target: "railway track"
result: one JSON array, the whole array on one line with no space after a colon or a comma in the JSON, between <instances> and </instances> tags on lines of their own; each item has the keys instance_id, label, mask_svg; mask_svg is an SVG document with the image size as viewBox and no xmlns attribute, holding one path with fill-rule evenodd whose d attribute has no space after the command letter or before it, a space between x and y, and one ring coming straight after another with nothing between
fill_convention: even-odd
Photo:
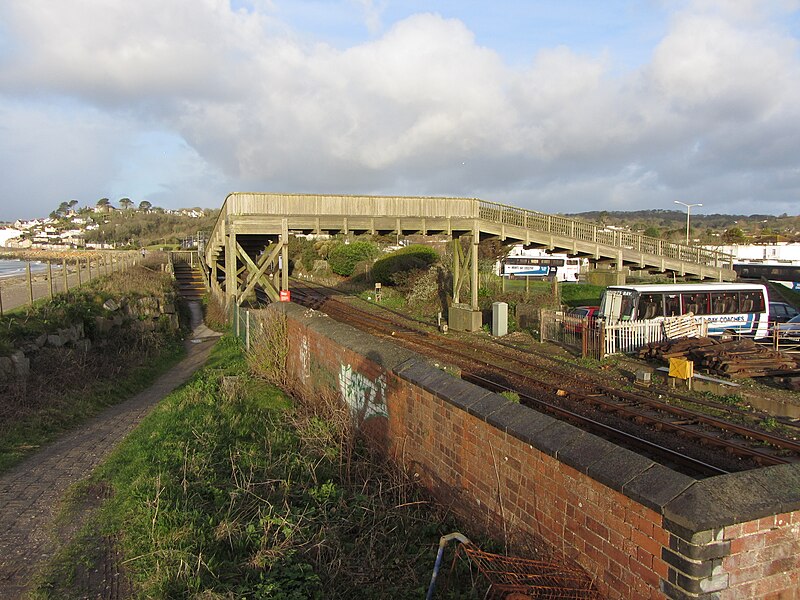
<instances>
[{"instance_id":1,"label":"railway track","mask_svg":"<svg viewBox=\"0 0 800 600\"><path fill-rule=\"evenodd\" d=\"M481 344L469 343L423 330L421 323L395 313L367 311L339 298L331 290L293 279L293 299L301 304L322 310L331 316L377 336L386 337L421 353L447 360L462 369L462 378L496 391L512 391L518 394L522 403L588 430L693 476L705 476L768 465L800 461L800 443L726 418L708 415L706 411L689 408L692 399L667 397L645 390L623 390L598 380L596 374L536 353L525 352L502 345L492 344L490 349ZM746 413L721 404L701 401L696 404L713 404L714 410L735 415L739 421L752 418Z\"/></svg>"}]
</instances>

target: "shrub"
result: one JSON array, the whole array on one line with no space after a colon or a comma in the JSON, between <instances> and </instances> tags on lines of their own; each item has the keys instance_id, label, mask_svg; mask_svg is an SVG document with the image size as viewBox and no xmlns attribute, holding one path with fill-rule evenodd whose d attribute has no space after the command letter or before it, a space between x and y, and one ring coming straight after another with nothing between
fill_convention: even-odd
<instances>
[{"instance_id":1,"label":"shrub","mask_svg":"<svg viewBox=\"0 0 800 600\"><path fill-rule=\"evenodd\" d=\"M377 260L373 266L372 273L375 281L385 284L397 283L396 274L416 270L424 270L428 268L439 260L439 255L433 248L419 244L408 246L387 255Z\"/></svg>"},{"instance_id":2,"label":"shrub","mask_svg":"<svg viewBox=\"0 0 800 600\"><path fill-rule=\"evenodd\" d=\"M313 270L315 261L320 260L320 255L313 241L306 238L291 236L289 242L289 255L292 262L302 265L304 271L309 272Z\"/></svg>"},{"instance_id":3,"label":"shrub","mask_svg":"<svg viewBox=\"0 0 800 600\"><path fill-rule=\"evenodd\" d=\"M357 241L349 244L340 243L331 249L328 258L329 265L333 272L344 277L348 277L352 275L358 263L378 256L379 250L376 245L370 242L362 241Z\"/></svg>"}]
</instances>

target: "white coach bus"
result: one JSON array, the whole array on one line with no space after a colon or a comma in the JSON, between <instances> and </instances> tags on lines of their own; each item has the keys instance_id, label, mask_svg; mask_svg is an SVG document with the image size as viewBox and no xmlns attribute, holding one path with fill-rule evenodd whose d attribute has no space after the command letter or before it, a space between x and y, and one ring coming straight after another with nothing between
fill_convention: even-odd
<instances>
[{"instance_id":1,"label":"white coach bus","mask_svg":"<svg viewBox=\"0 0 800 600\"><path fill-rule=\"evenodd\" d=\"M602 294L599 318L611 324L621 321L637 321L659 319L667 317L692 314L708 323L708 335L731 333L749 335L759 338L768 336L768 313L769 301L766 286L758 284L734 283L714 283L710 284L661 284L610 286Z\"/></svg>"},{"instance_id":2,"label":"white coach bus","mask_svg":"<svg viewBox=\"0 0 800 600\"><path fill-rule=\"evenodd\" d=\"M554 279L561 282L578 282L581 268L588 260L568 256L567 254L551 254L539 249L525 249L521 244L512 248L508 255L500 261L496 268L499 275L506 277L527 277L533 279Z\"/></svg>"}]
</instances>

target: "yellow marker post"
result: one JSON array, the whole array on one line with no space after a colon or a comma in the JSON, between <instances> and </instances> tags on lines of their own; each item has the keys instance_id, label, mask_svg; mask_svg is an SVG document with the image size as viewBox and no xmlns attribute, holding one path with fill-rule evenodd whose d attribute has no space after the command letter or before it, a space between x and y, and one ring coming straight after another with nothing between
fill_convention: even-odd
<instances>
[{"instance_id":1,"label":"yellow marker post","mask_svg":"<svg viewBox=\"0 0 800 600\"><path fill-rule=\"evenodd\" d=\"M692 388L691 382L693 375L693 362L685 358L677 357L671 357L669 360L669 376L672 378L686 380L687 382L688 389Z\"/></svg>"}]
</instances>

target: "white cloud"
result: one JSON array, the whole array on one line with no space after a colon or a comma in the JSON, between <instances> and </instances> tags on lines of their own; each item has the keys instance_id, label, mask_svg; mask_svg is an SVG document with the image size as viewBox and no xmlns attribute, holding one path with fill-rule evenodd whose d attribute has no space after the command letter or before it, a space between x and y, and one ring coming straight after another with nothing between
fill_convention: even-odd
<instances>
[{"instance_id":1,"label":"white cloud","mask_svg":"<svg viewBox=\"0 0 800 600\"><path fill-rule=\"evenodd\" d=\"M716 195L725 210L758 197L783 210L800 183L792 169L800 160L796 141L800 128L797 40L786 31L779 17L796 8L791 2L695 2L675 13L665 34L641 69L619 73L611 54L581 55L566 45L536 50L527 65L511 66L493 49L480 46L463 21L432 14L416 14L383 29L384 2L349 0L346 4L360 12L374 38L341 49L288 28L274 3L252 2L235 11L224 0L141 0L134 2L12 0L0 6L7 52L0 59L0 125L10 132L0 140L0 152L14 167L4 186L9 190L35 189L55 206L64 196L42 182L91 174L79 182L82 189L134 180L125 158L135 154L150 188L171 201L202 196L202 174L208 172L209 190L237 189L363 193L462 194L573 213L606 203L615 208L661 207L696 193L712 211ZM160 164L117 138L139 139L152 130L185 140L185 148ZM78 118L58 112L66 97ZM70 154L68 141L83 150ZM59 143L48 146L48 130ZM16 154L15 144L28 148Z\"/></svg>"},{"instance_id":2,"label":"white cloud","mask_svg":"<svg viewBox=\"0 0 800 600\"><path fill-rule=\"evenodd\" d=\"M365 26L372 35L376 35L382 30L383 26L381 16L386 4L385 0L377 2L373 0L351 0L362 9L364 17Z\"/></svg>"}]
</instances>

